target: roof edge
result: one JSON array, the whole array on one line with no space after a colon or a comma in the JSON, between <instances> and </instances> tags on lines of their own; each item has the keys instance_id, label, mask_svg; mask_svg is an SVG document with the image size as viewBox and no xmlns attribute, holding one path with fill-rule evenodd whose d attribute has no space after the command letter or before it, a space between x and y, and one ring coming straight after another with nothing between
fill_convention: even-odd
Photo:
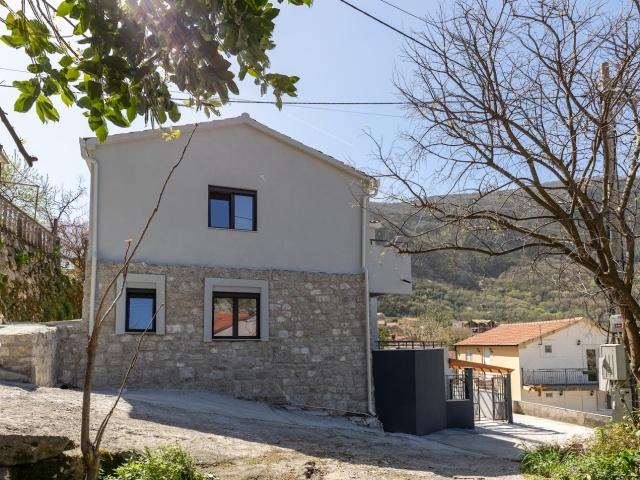
<instances>
[{"instance_id":1,"label":"roof edge","mask_svg":"<svg viewBox=\"0 0 640 480\"><path fill-rule=\"evenodd\" d=\"M172 128L191 133L197 123L199 131L205 131L242 125L248 126L288 145L330 165L364 182L371 188L377 188L377 179L347 164L304 144L265 125L250 117L248 113L244 113L237 117L172 126ZM155 139L164 131L160 129L149 129L138 131L111 135L102 143L95 137L80 138L88 150L93 151L103 145L113 145L149 139Z\"/></svg>"}]
</instances>

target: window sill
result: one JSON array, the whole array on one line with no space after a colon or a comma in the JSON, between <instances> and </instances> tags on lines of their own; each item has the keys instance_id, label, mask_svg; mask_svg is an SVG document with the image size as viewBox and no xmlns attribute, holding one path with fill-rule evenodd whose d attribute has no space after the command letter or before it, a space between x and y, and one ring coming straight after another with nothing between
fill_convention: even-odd
<instances>
[{"instance_id":1,"label":"window sill","mask_svg":"<svg viewBox=\"0 0 640 480\"><path fill-rule=\"evenodd\" d=\"M213 339L209 342L205 342L205 343L226 342L230 341L233 342L257 342L264 341L263 339L259 338L217 338Z\"/></svg>"},{"instance_id":2,"label":"window sill","mask_svg":"<svg viewBox=\"0 0 640 480\"><path fill-rule=\"evenodd\" d=\"M252 232L257 233L257 230L240 229L236 229L219 227L213 227L209 226L208 228L209 230L224 231L243 232Z\"/></svg>"}]
</instances>

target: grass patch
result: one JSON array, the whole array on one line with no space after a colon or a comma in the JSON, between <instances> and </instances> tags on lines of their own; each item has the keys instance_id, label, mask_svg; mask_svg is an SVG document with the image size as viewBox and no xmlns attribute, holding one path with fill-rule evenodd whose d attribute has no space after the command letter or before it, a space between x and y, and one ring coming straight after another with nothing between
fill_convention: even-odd
<instances>
[{"instance_id":1,"label":"grass patch","mask_svg":"<svg viewBox=\"0 0 640 480\"><path fill-rule=\"evenodd\" d=\"M127 462L117 467L111 475L104 476L102 480L129 480L133 479L140 480L205 480L204 474L197 465L195 458L178 445L161 447L152 451L146 448L142 455L137 455Z\"/></svg>"}]
</instances>

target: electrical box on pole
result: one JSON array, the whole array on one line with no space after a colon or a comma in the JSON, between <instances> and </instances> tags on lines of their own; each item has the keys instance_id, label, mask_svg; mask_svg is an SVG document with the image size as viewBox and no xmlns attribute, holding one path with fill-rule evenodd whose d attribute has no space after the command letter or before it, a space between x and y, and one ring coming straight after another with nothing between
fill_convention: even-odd
<instances>
[{"instance_id":1,"label":"electrical box on pole","mask_svg":"<svg viewBox=\"0 0 640 480\"><path fill-rule=\"evenodd\" d=\"M610 325L609 329L611 333L622 333L623 331L623 322L622 315L618 314L614 314L616 315L610 315Z\"/></svg>"},{"instance_id":2,"label":"electrical box on pole","mask_svg":"<svg viewBox=\"0 0 640 480\"><path fill-rule=\"evenodd\" d=\"M603 380L622 381L629 379L629 368L625 350L623 345L615 344L600 345L600 378Z\"/></svg>"}]
</instances>

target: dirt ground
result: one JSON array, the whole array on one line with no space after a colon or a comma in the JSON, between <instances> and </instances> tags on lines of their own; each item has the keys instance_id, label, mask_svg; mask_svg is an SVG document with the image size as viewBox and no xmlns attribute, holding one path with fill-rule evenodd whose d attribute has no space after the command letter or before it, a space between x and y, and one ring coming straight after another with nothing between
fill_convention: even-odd
<instances>
[{"instance_id":1,"label":"dirt ground","mask_svg":"<svg viewBox=\"0 0 640 480\"><path fill-rule=\"evenodd\" d=\"M424 437L386 433L360 424L362 419L355 420L237 399L205 392L135 390L126 393L108 427L103 447L112 450L125 450L179 443L199 459L204 470L217 479L291 480L305 478L306 464L314 461L312 480L379 479L478 479L519 479L517 458L523 437L537 442L565 436L573 432L562 427L541 429L520 424L512 431L503 424L496 428L480 427L473 431L448 430ZM64 434L79 443L81 391L28 386L10 383L0 383L0 433ZM113 391L93 395L95 427L114 402Z\"/></svg>"}]
</instances>

